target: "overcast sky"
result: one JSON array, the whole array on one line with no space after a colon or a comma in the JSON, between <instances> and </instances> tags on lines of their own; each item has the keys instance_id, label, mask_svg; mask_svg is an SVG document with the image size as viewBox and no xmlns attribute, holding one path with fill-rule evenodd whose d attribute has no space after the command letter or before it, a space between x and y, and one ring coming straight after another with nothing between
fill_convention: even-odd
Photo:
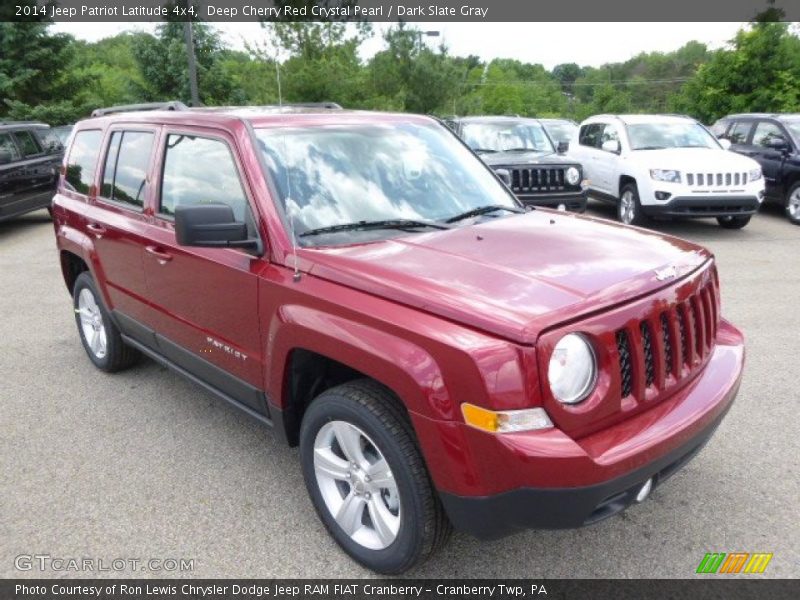
<instances>
[{"instance_id":1,"label":"overcast sky","mask_svg":"<svg viewBox=\"0 0 800 600\"><path fill-rule=\"evenodd\" d=\"M604 63L624 61L641 52L659 51L666 52L676 50L690 40L698 40L716 49L732 38L743 23L657 23L418 23L419 29L440 31L441 38L427 38L427 44L436 45L443 40L454 55L476 54L484 60L496 58L513 58L525 62L540 63L549 69L560 63L574 62L584 66L598 66ZM77 23L55 23L53 30L70 33L81 39L94 41L128 30L154 31L155 23ZM232 47L242 49L245 41L265 40L267 33L256 23L212 23ZM369 58L384 46L381 32L391 24L374 23L374 37L362 45L361 51L363 58Z\"/></svg>"}]
</instances>

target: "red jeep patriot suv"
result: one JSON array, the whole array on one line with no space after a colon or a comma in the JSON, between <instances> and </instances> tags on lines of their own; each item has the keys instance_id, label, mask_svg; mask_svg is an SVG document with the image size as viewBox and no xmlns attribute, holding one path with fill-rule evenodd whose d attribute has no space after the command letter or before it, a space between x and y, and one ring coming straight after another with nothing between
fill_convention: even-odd
<instances>
[{"instance_id":1,"label":"red jeep patriot suv","mask_svg":"<svg viewBox=\"0 0 800 600\"><path fill-rule=\"evenodd\" d=\"M525 528L564 528L594 523L640 501L697 453L717 427L738 391L744 358L742 334L720 316L719 284L712 254L689 242L625 226L548 209L525 210L493 172L441 123L423 116L344 111L333 107L190 109L172 103L165 111L104 110L77 124L63 165L54 206L55 230L64 278L73 298L78 333L91 362L108 373L129 366L143 353L271 427L291 445L299 445L305 483L319 517L343 549L360 563L382 573L401 573L426 558L444 542L452 526L487 539Z\"/></svg>"}]
</instances>

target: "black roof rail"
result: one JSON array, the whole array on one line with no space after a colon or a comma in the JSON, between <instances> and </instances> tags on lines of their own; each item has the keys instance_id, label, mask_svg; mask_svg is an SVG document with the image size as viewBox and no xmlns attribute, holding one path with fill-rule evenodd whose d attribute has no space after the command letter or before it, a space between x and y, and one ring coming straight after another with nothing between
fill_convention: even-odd
<instances>
[{"instance_id":1,"label":"black roof rail","mask_svg":"<svg viewBox=\"0 0 800 600\"><path fill-rule=\"evenodd\" d=\"M50 126L41 121L0 121L0 126L16 126L33 125L49 127Z\"/></svg>"},{"instance_id":2,"label":"black roof rail","mask_svg":"<svg viewBox=\"0 0 800 600\"><path fill-rule=\"evenodd\" d=\"M282 107L315 108L321 108L333 110L342 110L343 107L337 103L328 101L322 102L306 102L288 103L284 103L280 105L273 105L275 106Z\"/></svg>"},{"instance_id":3,"label":"black roof rail","mask_svg":"<svg viewBox=\"0 0 800 600\"><path fill-rule=\"evenodd\" d=\"M188 108L185 104L179 101L169 101L167 102L145 103L125 105L121 105L104 108L99 108L92 111L91 116L98 117L116 113L144 111L158 110L179 111L187 110Z\"/></svg>"}]
</instances>

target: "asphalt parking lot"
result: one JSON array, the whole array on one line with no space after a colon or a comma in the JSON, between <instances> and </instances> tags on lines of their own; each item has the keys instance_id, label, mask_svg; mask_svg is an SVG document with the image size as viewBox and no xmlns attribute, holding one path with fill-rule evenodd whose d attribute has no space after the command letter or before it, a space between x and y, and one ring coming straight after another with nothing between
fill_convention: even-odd
<instances>
[{"instance_id":1,"label":"asphalt parking lot","mask_svg":"<svg viewBox=\"0 0 800 600\"><path fill-rule=\"evenodd\" d=\"M76 331L69 298L60 274L51 222L44 210L0 225L0 458L0 577L92 577L91 573L15 569L16 556L38 554L64 558L127 559L194 559L192 573L123 570L119 575L221 577L366 577L372 575L341 553L316 517L303 485L297 450L280 445L268 431L183 379L147 360L127 372L107 376L94 368L84 354ZM800 577L800 379L800 227L790 225L780 210L767 208L742 231L725 231L711 221L660 223L655 228L705 244L717 254L722 287L723 314L746 332L748 361L740 396L711 442L699 456L644 503L592 527L571 531L532 531L487 544L457 533L442 553L409 575L424 577L666 577L691 577L706 552L774 552L764 577ZM593 204L589 212L612 219L614 210Z\"/></svg>"}]
</instances>

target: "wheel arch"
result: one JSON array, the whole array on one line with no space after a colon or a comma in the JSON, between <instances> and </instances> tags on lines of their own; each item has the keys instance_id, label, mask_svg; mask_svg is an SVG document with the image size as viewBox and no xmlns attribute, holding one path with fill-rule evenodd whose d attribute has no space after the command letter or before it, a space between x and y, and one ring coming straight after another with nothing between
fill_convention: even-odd
<instances>
[{"instance_id":1,"label":"wheel arch","mask_svg":"<svg viewBox=\"0 0 800 600\"><path fill-rule=\"evenodd\" d=\"M270 400L283 414L286 438L290 445L296 442L303 413L313 399L327 389L353 379L366 378L380 383L394 395L405 412L441 419L452 419L455 413L455 408L445 388L442 373L431 355L415 344L364 324L304 306L295 305L281 307L280 318L274 320L268 336L266 383Z\"/></svg>"}]
</instances>

